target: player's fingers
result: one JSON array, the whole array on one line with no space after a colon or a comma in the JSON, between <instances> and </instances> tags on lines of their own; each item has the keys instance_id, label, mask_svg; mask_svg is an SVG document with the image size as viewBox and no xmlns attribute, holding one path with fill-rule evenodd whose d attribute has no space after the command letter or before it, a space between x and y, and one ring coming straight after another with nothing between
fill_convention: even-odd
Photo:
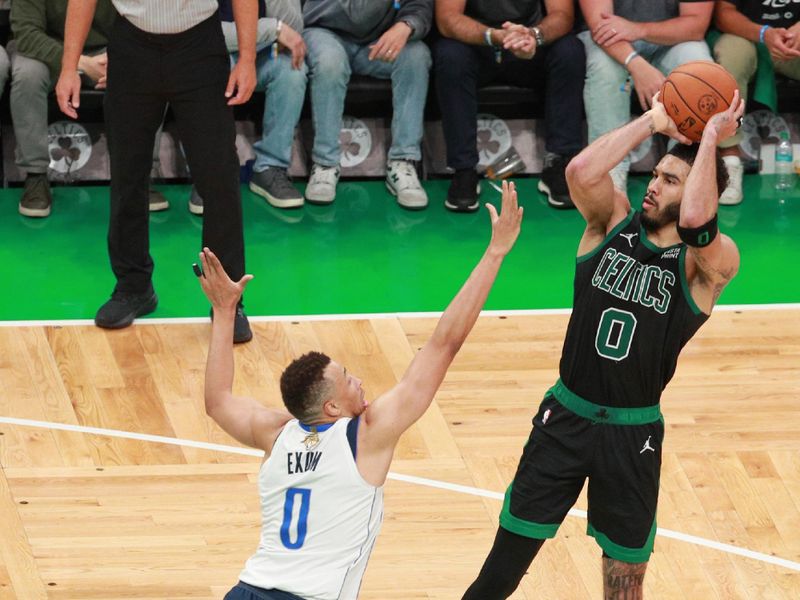
<instances>
[{"instance_id":1,"label":"player's fingers","mask_svg":"<svg viewBox=\"0 0 800 600\"><path fill-rule=\"evenodd\" d=\"M237 282L237 286L239 286L242 291L253 278L254 276L251 274L246 274Z\"/></svg>"},{"instance_id":2,"label":"player's fingers","mask_svg":"<svg viewBox=\"0 0 800 600\"><path fill-rule=\"evenodd\" d=\"M486 207L489 213L491 223L494 224L498 219L498 214L496 208L490 203L486 203Z\"/></svg>"}]
</instances>

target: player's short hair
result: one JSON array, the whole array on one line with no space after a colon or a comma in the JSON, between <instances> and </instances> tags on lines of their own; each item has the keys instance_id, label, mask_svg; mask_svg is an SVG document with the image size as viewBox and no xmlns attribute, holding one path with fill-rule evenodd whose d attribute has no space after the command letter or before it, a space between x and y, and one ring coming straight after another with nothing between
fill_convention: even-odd
<instances>
[{"instance_id":1,"label":"player's short hair","mask_svg":"<svg viewBox=\"0 0 800 600\"><path fill-rule=\"evenodd\" d=\"M699 147L697 143L688 145L677 143L667 153L685 162L691 167L695 160ZM719 197L728 185L728 173L727 168L722 158L718 148L715 151L716 172L717 198Z\"/></svg>"},{"instance_id":2,"label":"player's short hair","mask_svg":"<svg viewBox=\"0 0 800 600\"><path fill-rule=\"evenodd\" d=\"M307 422L317 416L324 400L332 390L332 382L324 378L324 371L332 359L323 353L313 351L305 354L291 362L281 375L280 385L283 401L288 411L296 418L302 422Z\"/></svg>"}]
</instances>

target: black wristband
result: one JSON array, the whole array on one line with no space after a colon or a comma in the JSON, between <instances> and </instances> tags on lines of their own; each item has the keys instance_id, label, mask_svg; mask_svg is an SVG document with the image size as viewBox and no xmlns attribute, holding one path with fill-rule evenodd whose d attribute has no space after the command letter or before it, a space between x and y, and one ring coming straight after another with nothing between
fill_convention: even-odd
<instances>
[{"instance_id":1,"label":"black wristband","mask_svg":"<svg viewBox=\"0 0 800 600\"><path fill-rule=\"evenodd\" d=\"M680 238L683 242L689 246L696 247L704 247L709 245L717 236L718 230L717 213L707 223L695 228L685 228L677 224L677 231Z\"/></svg>"}]
</instances>

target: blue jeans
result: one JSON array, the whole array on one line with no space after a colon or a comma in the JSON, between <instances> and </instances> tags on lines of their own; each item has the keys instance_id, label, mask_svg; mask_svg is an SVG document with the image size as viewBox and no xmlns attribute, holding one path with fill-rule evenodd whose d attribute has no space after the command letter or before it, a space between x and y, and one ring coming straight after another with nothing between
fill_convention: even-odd
<instances>
[{"instance_id":1,"label":"blue jeans","mask_svg":"<svg viewBox=\"0 0 800 600\"><path fill-rule=\"evenodd\" d=\"M388 156L390 160L421 160L420 148L423 132L423 115L427 92L431 61L429 49L422 41L412 41L407 44L393 63L368 59L370 47L345 40L332 31L321 28L306 28L303 34L308 50L306 59L309 66L313 120L315 135L312 153L313 162L327 167L338 166L340 161L339 135L341 130L345 96L351 73L392 80L393 115L391 127L392 141Z\"/></svg>"},{"instance_id":2,"label":"blue jeans","mask_svg":"<svg viewBox=\"0 0 800 600\"><path fill-rule=\"evenodd\" d=\"M588 137L590 143L609 131L622 126L630 120L630 94L633 89L632 81L629 92L625 90L628 73L624 67L591 40L591 33L587 31L578 35L586 48L586 80L584 88L584 102L588 124ZM657 45L640 40L633 43L634 49L652 65L660 70L665 75L678 66L692 60L712 60L707 44L703 41L689 41L670 46ZM631 160L627 157L611 171L616 184L625 180Z\"/></svg>"},{"instance_id":3,"label":"blue jeans","mask_svg":"<svg viewBox=\"0 0 800 600\"><path fill-rule=\"evenodd\" d=\"M292 67L290 54L283 52L274 57L272 44L257 53L256 62L257 90L267 92L262 122L262 136L254 146L256 158L253 170L260 173L270 167L289 168L295 128L299 120L305 96L307 76L307 68L304 62L298 70ZM231 53L231 60L234 64L238 58L238 53Z\"/></svg>"}]
</instances>

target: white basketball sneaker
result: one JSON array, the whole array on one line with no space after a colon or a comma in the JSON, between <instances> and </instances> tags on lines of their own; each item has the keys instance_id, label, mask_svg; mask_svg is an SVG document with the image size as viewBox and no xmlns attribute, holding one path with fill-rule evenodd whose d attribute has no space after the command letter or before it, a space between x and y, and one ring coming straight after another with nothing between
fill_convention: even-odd
<instances>
[{"instance_id":1,"label":"white basketball sneaker","mask_svg":"<svg viewBox=\"0 0 800 600\"><path fill-rule=\"evenodd\" d=\"M720 197L719 202L720 205L736 205L742 202L743 198L742 182L743 178L743 165L741 159L737 156L724 156L723 160L726 166L728 173L728 184Z\"/></svg>"}]
</instances>

